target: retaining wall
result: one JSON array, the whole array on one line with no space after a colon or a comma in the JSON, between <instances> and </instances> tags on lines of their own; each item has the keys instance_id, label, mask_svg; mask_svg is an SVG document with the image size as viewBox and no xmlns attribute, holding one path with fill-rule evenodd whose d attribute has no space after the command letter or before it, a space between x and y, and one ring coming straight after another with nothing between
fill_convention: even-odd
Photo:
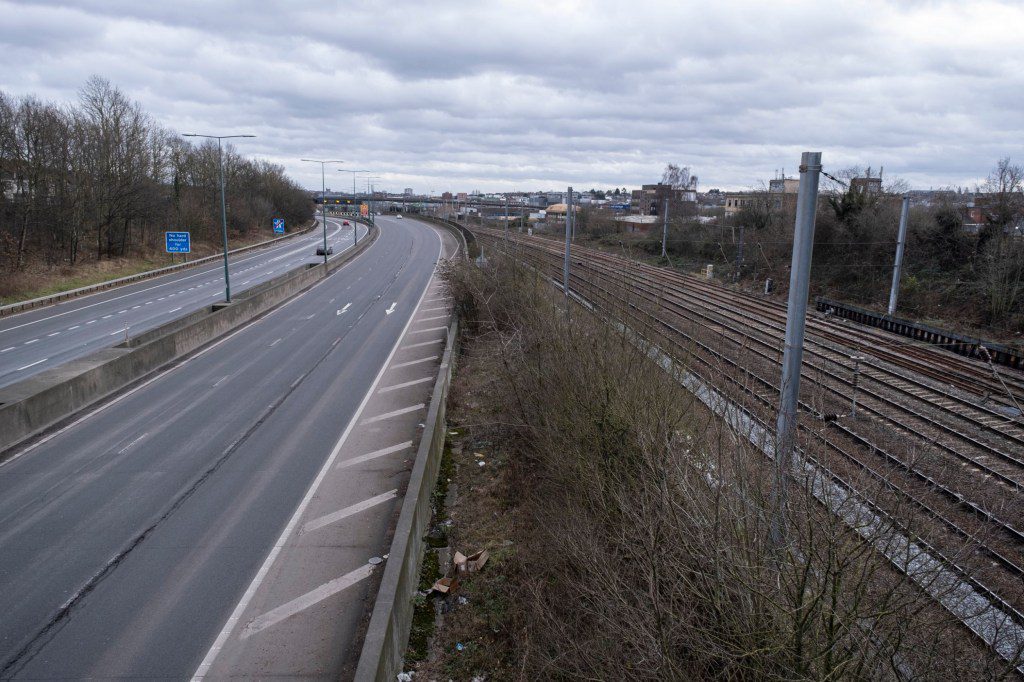
<instances>
[{"instance_id":1,"label":"retaining wall","mask_svg":"<svg viewBox=\"0 0 1024 682\"><path fill-rule=\"evenodd\" d=\"M447 431L446 416L446 403L458 341L458 319L449 325L447 342L425 422L425 428L403 503L383 576L362 648L355 676L356 682L392 682L401 671L410 633L413 613L413 597L418 588L420 567L424 546L424 537L432 515L431 497L438 475Z\"/></svg>"}]
</instances>

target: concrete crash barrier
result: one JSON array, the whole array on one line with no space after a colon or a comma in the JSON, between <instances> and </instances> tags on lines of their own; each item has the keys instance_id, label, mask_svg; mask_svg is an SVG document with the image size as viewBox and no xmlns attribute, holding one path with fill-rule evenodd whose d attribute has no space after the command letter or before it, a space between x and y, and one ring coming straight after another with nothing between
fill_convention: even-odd
<instances>
[{"instance_id":1,"label":"concrete crash barrier","mask_svg":"<svg viewBox=\"0 0 1024 682\"><path fill-rule=\"evenodd\" d=\"M964 356L986 361L990 357L992 362L1024 371L1024 350L1012 346L986 341L982 339L926 325L922 323L886 315L848 304L817 296L815 300L817 310L862 324L875 327L917 340L941 346L947 350Z\"/></svg>"},{"instance_id":2,"label":"concrete crash barrier","mask_svg":"<svg viewBox=\"0 0 1024 682\"><path fill-rule=\"evenodd\" d=\"M480 249L476 242L475 235L464 226L454 221L430 216L416 216L417 219L432 223L446 228L455 233L459 240L462 248L463 258L476 259L480 253Z\"/></svg>"},{"instance_id":3,"label":"concrete crash barrier","mask_svg":"<svg viewBox=\"0 0 1024 682\"><path fill-rule=\"evenodd\" d=\"M446 403L458 341L458 319L449 326L446 346L429 406L424 429L388 556L387 564L382 578L361 651L355 678L356 682L393 681L401 671L412 624L413 597L418 587L420 566L424 548L424 536L431 518L431 495L438 476L447 431L446 416Z\"/></svg>"},{"instance_id":4,"label":"concrete crash barrier","mask_svg":"<svg viewBox=\"0 0 1024 682\"><path fill-rule=\"evenodd\" d=\"M201 258L193 261L177 264L62 292L42 297L0 306L0 318L35 308L51 305L62 301L153 278L223 259L223 253ZM230 250L228 254L237 254L271 246L281 241L310 232L319 225L315 219L311 225L289 234L254 244Z\"/></svg>"},{"instance_id":5,"label":"concrete crash barrier","mask_svg":"<svg viewBox=\"0 0 1024 682\"><path fill-rule=\"evenodd\" d=\"M306 265L272 279L259 288L243 292L230 304L220 304L205 308L127 339L117 346L104 349L45 371L22 381L0 389L0 453L136 381L150 373L237 328L308 288L333 272L365 250L378 236L379 228L371 227L369 234L355 247L339 255L326 264Z\"/></svg>"}]
</instances>

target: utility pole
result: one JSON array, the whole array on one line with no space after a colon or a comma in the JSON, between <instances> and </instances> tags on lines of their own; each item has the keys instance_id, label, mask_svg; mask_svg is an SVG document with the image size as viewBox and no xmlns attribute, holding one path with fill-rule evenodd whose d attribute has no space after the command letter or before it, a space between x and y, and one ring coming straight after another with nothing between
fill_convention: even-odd
<instances>
[{"instance_id":1,"label":"utility pole","mask_svg":"<svg viewBox=\"0 0 1024 682\"><path fill-rule=\"evenodd\" d=\"M887 313L890 316L894 315L897 303L906 237L909 209L909 196L905 195L902 199L901 214L899 228L896 254L892 281Z\"/></svg>"},{"instance_id":2,"label":"utility pole","mask_svg":"<svg viewBox=\"0 0 1024 682\"><path fill-rule=\"evenodd\" d=\"M353 214L355 214L358 210L356 203L356 174L364 172L372 172L365 169L336 169L340 172L352 173L353 185L352 202L353 200ZM354 246L358 244L358 223L353 215L352 223L354 239Z\"/></svg>"},{"instance_id":3,"label":"utility pole","mask_svg":"<svg viewBox=\"0 0 1024 682\"><path fill-rule=\"evenodd\" d=\"M225 287L225 303L231 303L228 257L228 243L226 219L226 191L222 147L222 140L237 138L251 138L256 136L248 134L217 136L191 133L181 135L187 137L199 137L217 140L218 148L218 155L222 218L223 256Z\"/></svg>"},{"instance_id":4,"label":"utility pole","mask_svg":"<svg viewBox=\"0 0 1024 682\"><path fill-rule=\"evenodd\" d=\"M571 223L572 209L573 204L572 199L572 187L568 187L568 196L566 204L565 246L563 272L563 288L566 299L566 311L568 316L568 306L570 266L571 238L572 227Z\"/></svg>"},{"instance_id":5,"label":"utility pole","mask_svg":"<svg viewBox=\"0 0 1024 682\"><path fill-rule=\"evenodd\" d=\"M772 514L770 526L770 540L777 549L784 544L786 532L787 488L792 471L793 455L797 425L797 411L805 329L806 313L819 181L821 169L821 152L803 152L801 160L799 186L787 310L787 314L775 451L776 470L772 498Z\"/></svg>"},{"instance_id":6,"label":"utility pole","mask_svg":"<svg viewBox=\"0 0 1024 682\"><path fill-rule=\"evenodd\" d=\"M326 215L325 211L326 207L325 172L325 165L329 163L341 163L341 160L300 159L305 162L315 162L320 164L322 173L321 218L323 233L323 249L324 263L326 266L328 259L327 248Z\"/></svg>"},{"instance_id":7,"label":"utility pole","mask_svg":"<svg viewBox=\"0 0 1024 682\"><path fill-rule=\"evenodd\" d=\"M661 256L663 259L667 259L667 243L669 202L668 198L665 198L663 204L663 232L662 241Z\"/></svg>"},{"instance_id":8,"label":"utility pole","mask_svg":"<svg viewBox=\"0 0 1024 682\"><path fill-rule=\"evenodd\" d=\"M509 225L509 199L506 193L505 200L504 231L504 235L506 240L508 239Z\"/></svg>"},{"instance_id":9,"label":"utility pole","mask_svg":"<svg viewBox=\"0 0 1024 682\"><path fill-rule=\"evenodd\" d=\"M744 225L739 225L739 236L737 248L736 261L734 273L734 282L740 278L743 261L744 239Z\"/></svg>"}]
</instances>

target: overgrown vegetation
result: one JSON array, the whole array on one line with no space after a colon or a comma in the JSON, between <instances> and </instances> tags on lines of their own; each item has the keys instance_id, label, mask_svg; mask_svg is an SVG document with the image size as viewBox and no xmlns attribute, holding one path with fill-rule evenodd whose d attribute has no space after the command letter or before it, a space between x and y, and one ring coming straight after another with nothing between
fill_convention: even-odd
<instances>
[{"instance_id":1,"label":"overgrown vegetation","mask_svg":"<svg viewBox=\"0 0 1024 682\"><path fill-rule=\"evenodd\" d=\"M0 91L0 268L6 280L34 265L73 266L83 261L142 256L162 247L163 230L191 230L194 242L220 240L220 188L217 144L213 139L194 147L177 133L160 126L115 86L95 76L86 83L76 104L63 106L28 97L16 98ZM269 239L272 217L283 217L289 226L296 226L312 217L312 199L275 164L245 159L229 145L223 148L229 229L234 237L243 237L263 227Z\"/></svg>"},{"instance_id":2,"label":"overgrown vegetation","mask_svg":"<svg viewBox=\"0 0 1024 682\"><path fill-rule=\"evenodd\" d=\"M898 314L983 326L999 332L1024 333L1024 231L1024 181L1024 169L1003 158L975 196L976 219L983 221L976 232L965 229L967 196L953 192L938 193L933 205L911 207ZM879 195L853 190L823 178L822 197L818 204L812 274L814 293L883 309L888 299L899 222L900 196L907 189L901 182L885 187ZM759 287L765 278L772 278L784 296L791 256L795 194L786 199L766 190L756 193L760 198L734 216L705 224L690 216L670 216L668 255L677 265L715 264L717 272L731 280L736 276ZM647 235L623 235L609 213L583 210L578 227L579 233L615 248L633 243L642 253L661 254L661 224L655 225ZM848 179L857 176L856 168L839 175ZM740 271L736 271L741 240L743 248Z\"/></svg>"},{"instance_id":3,"label":"overgrown vegetation","mask_svg":"<svg viewBox=\"0 0 1024 682\"><path fill-rule=\"evenodd\" d=\"M767 543L771 464L752 444L732 433L630 342L630 337L577 308L568 320L559 297L533 272L494 252L485 267L457 265L446 275L467 329L463 346L472 379L456 378L452 411L473 443L487 443L487 456L505 453L503 474L458 500L452 537L509 532L514 549L475 578L469 602L446 621L427 677L587 680L999 679L1013 676L1012 669L977 646L955 620L891 569L890 565L812 495L811 486L794 488L787 520L790 544L779 549ZM482 651L470 656L453 648L454 641L479 641ZM901 519L911 527L917 521L908 509Z\"/></svg>"}]
</instances>

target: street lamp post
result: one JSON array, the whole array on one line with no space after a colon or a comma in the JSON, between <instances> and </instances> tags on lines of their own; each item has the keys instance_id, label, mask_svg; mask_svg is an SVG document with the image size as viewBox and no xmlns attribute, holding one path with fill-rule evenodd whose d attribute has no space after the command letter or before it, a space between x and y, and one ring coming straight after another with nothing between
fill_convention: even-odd
<instances>
[{"instance_id":1,"label":"street lamp post","mask_svg":"<svg viewBox=\"0 0 1024 682\"><path fill-rule=\"evenodd\" d=\"M320 163L322 175L321 215L321 219L323 231L323 252L325 266L328 260L326 224L326 208L325 169L325 165L329 163L341 163L341 160L331 160L309 159L304 158L300 161Z\"/></svg>"},{"instance_id":2,"label":"street lamp post","mask_svg":"<svg viewBox=\"0 0 1024 682\"><path fill-rule=\"evenodd\" d=\"M371 171L364 169L336 169L340 172L345 172L352 173L353 185L353 205L355 208L356 194L356 173L367 172ZM354 245L358 245L358 223L354 218L353 221Z\"/></svg>"},{"instance_id":3,"label":"street lamp post","mask_svg":"<svg viewBox=\"0 0 1024 682\"><path fill-rule=\"evenodd\" d=\"M226 216L225 181L223 164L222 140L238 138L252 138L256 135L245 134L217 136L213 135L186 133L183 137L198 137L217 140L221 196L223 251L224 261L225 295L225 303L231 303L228 263L228 246Z\"/></svg>"}]
</instances>

